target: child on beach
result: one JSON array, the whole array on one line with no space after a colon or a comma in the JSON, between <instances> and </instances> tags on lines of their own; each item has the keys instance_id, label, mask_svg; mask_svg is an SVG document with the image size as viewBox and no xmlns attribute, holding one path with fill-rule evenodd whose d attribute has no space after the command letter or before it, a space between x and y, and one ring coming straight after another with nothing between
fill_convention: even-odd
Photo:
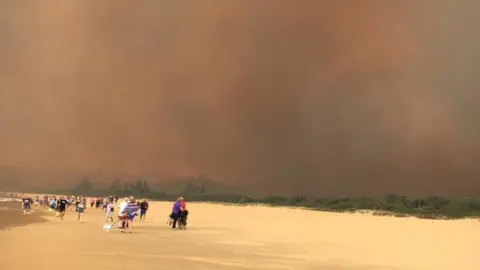
<instances>
[{"instance_id":1,"label":"child on beach","mask_svg":"<svg viewBox=\"0 0 480 270\"><path fill-rule=\"evenodd\" d=\"M33 206L36 207L40 206L40 203L39 196L36 196L35 200L34 201Z\"/></svg>"},{"instance_id":2,"label":"child on beach","mask_svg":"<svg viewBox=\"0 0 480 270\"><path fill-rule=\"evenodd\" d=\"M114 206L113 201L109 201L106 208L106 222L113 222L114 220L113 221L113 216Z\"/></svg>"},{"instance_id":3,"label":"child on beach","mask_svg":"<svg viewBox=\"0 0 480 270\"><path fill-rule=\"evenodd\" d=\"M125 199L121 202L120 203L118 207L119 208L118 217L119 221L118 223L118 227L122 229L125 228L126 224L126 216L125 209L128 204L128 198L123 198Z\"/></svg>"}]
</instances>

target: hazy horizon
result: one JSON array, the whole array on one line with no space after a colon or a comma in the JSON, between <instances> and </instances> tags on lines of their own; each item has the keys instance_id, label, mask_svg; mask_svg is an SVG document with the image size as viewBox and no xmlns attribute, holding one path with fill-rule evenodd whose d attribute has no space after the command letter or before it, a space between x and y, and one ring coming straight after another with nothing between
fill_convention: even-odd
<instances>
[{"instance_id":1,"label":"hazy horizon","mask_svg":"<svg viewBox=\"0 0 480 270\"><path fill-rule=\"evenodd\" d=\"M478 33L480 2L472 0L336 1L298 0L168 1L164 0L118 1L18 1L0 2L1 56L0 70L0 166L77 169L82 170L97 169L145 175L159 179L204 174L217 181L248 187L256 192L324 196L341 194L356 195L373 195L383 193L469 195L480 193L478 157L480 153L479 93L480 37Z\"/></svg>"}]
</instances>

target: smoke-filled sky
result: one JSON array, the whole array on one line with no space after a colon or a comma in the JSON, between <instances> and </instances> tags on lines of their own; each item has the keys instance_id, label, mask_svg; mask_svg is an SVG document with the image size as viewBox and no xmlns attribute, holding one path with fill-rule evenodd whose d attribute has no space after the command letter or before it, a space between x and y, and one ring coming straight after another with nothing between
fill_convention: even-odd
<instances>
[{"instance_id":1,"label":"smoke-filled sky","mask_svg":"<svg viewBox=\"0 0 480 270\"><path fill-rule=\"evenodd\" d=\"M472 194L480 191L478 156L480 152L480 123L476 118L480 111L480 15L480 2L473 0L411 0L399 1L367 0L326 1L312 0L223 0L61 1L52 0L38 1L17 0L0 2L0 165L86 169L95 168L144 174L156 178L203 173L219 181L249 186L266 193L325 195L403 193Z\"/></svg>"}]
</instances>

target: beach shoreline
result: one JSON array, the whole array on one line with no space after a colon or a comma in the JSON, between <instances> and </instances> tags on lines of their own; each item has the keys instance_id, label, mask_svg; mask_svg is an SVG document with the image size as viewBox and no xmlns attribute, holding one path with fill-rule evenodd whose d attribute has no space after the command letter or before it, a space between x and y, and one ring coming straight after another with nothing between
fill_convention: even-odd
<instances>
[{"instance_id":1,"label":"beach shoreline","mask_svg":"<svg viewBox=\"0 0 480 270\"><path fill-rule=\"evenodd\" d=\"M37 223L47 222L48 221L45 217L45 212L39 207L35 209L30 213L26 215L24 215L21 209L21 205L20 201L8 201L0 201L0 231L5 230L10 230L17 227L29 225Z\"/></svg>"},{"instance_id":2,"label":"beach shoreline","mask_svg":"<svg viewBox=\"0 0 480 270\"><path fill-rule=\"evenodd\" d=\"M8 244L0 247L0 251L9 255L0 259L0 264L9 269L24 269L33 268L40 270L66 266L74 270L86 267L103 268L112 267L121 258L120 268L170 269L174 266L186 269L215 269L224 270L267 269L314 270L318 269L339 270L391 270L449 270L453 269L472 270L477 269L473 251L478 250L480 239L478 222L470 220L426 220L411 218L335 213L286 208L257 206L252 207L199 203L189 203L189 228L185 231L173 231L165 224L167 216L171 209L171 203L151 202L146 221L136 221L132 234L122 234L115 228L110 233L102 230L105 217L102 210L88 209L85 213L84 224L78 222L74 211L68 211L64 220L60 220L46 210L37 211L49 222L36 222L16 227L8 232L0 231L0 240ZM21 215L19 203L14 211L17 218L31 218ZM47 243L47 248L35 248L36 243ZM19 260L26 251L29 255L29 260ZM49 250L48 246L70 248ZM58 259L45 259L54 257Z\"/></svg>"},{"instance_id":3,"label":"beach shoreline","mask_svg":"<svg viewBox=\"0 0 480 270\"><path fill-rule=\"evenodd\" d=\"M275 208L317 212L326 213L352 215L364 215L380 217L388 217L404 219L407 218L411 218L425 220L446 220L450 221L459 220L480 220L480 216L474 216L476 215L455 218L444 215L438 214L407 213L403 212L380 210L364 209L342 210L323 209L301 206L276 205L265 203L234 203L226 202L204 201L195 201L196 204L213 205L219 205L241 207L260 207ZM6 197L7 192L0 192L0 202L5 201L21 201L21 196L25 195L33 198L37 197L41 198L46 194L34 193L14 193L15 197ZM154 200L147 198L137 198L141 200L145 199L149 201L161 203L169 203L169 201L161 200ZM51 196L56 196L57 198L61 196L69 196L65 194L48 194ZM89 201L95 197L87 197L87 201Z\"/></svg>"}]
</instances>

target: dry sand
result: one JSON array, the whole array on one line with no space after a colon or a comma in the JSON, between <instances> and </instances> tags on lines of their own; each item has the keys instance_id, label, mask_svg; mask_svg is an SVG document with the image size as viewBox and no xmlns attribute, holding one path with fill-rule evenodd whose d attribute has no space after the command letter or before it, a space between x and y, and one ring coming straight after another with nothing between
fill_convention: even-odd
<instances>
[{"instance_id":1,"label":"dry sand","mask_svg":"<svg viewBox=\"0 0 480 270\"><path fill-rule=\"evenodd\" d=\"M188 270L217 269L267 269L332 270L336 269L373 270L383 269L402 270L407 269L430 270L476 270L480 269L480 261L474 257L480 246L480 222L474 220L436 221L407 218L377 217L368 215L325 213L295 209L246 206L229 206L201 203L187 204L191 213L188 231L173 231L164 224L172 204L157 202L151 204L147 221L137 221L133 234L122 234L115 230L109 233L103 231L103 215L100 211L90 210L86 213L84 225L76 222L74 213L68 213L64 221L49 215L50 222L36 223L7 230L0 230L0 266L4 269L23 269L50 270L54 267L65 267L70 270L83 269L147 269L183 269ZM32 223L38 219L22 216L20 211L7 212L3 209L1 221L25 219L25 223Z\"/></svg>"}]
</instances>

